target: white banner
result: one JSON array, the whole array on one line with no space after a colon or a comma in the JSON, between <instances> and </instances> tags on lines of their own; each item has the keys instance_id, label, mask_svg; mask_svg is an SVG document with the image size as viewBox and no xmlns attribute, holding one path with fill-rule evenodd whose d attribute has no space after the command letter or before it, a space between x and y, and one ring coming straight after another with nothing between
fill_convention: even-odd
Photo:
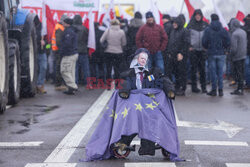
<instances>
[{"instance_id":1,"label":"white banner","mask_svg":"<svg viewBox=\"0 0 250 167\"><path fill-rule=\"evenodd\" d=\"M57 23L60 19L61 15L66 14L71 18L72 18L77 14L81 15L83 18L90 10L91 9L95 15L95 20L97 20L98 13L99 7L99 0L46 0L46 4L50 7L52 14L53 18ZM36 13L41 19L42 4L42 0L21 0L21 7L24 8L29 9L31 12Z\"/></svg>"}]
</instances>

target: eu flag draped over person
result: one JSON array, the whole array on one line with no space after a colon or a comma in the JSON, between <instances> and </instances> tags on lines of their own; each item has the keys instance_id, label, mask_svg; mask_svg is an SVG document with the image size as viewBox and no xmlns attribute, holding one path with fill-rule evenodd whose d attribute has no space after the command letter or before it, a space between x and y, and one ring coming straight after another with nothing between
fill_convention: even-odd
<instances>
[{"instance_id":1,"label":"eu flag draped over person","mask_svg":"<svg viewBox=\"0 0 250 167\"><path fill-rule=\"evenodd\" d=\"M177 133L177 129L174 111L172 102L165 94L161 89L149 88L151 89L139 89L131 90L129 99L124 99L119 96L117 89L113 94L104 112L104 114L86 147L86 159L87 161L108 159L112 157L111 144L118 142L122 135L138 134L138 138L145 139L155 142L170 153L170 161L178 161L179 151L179 143Z\"/></svg>"}]
</instances>

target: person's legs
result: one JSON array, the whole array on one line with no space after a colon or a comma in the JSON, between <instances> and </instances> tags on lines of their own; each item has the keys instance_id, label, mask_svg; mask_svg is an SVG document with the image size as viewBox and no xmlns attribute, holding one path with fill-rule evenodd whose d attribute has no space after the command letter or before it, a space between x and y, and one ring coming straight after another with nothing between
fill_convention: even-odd
<instances>
[{"instance_id":1,"label":"person's legs","mask_svg":"<svg viewBox=\"0 0 250 167\"><path fill-rule=\"evenodd\" d=\"M112 58L111 53L105 53L106 66L107 70L107 74L106 78L109 79L111 79L112 65L112 60L113 62Z\"/></svg>"},{"instance_id":2,"label":"person's legs","mask_svg":"<svg viewBox=\"0 0 250 167\"><path fill-rule=\"evenodd\" d=\"M234 64L235 77L237 84L238 82L238 88L234 91L230 93L233 95L243 95L243 84L244 70L244 66L243 66L245 62L243 61L245 60L238 60L240 61L235 61L233 62Z\"/></svg>"},{"instance_id":3,"label":"person's legs","mask_svg":"<svg viewBox=\"0 0 250 167\"><path fill-rule=\"evenodd\" d=\"M39 53L38 58L39 72L37 82L37 86L43 86L45 81L46 76L47 64L47 57L45 53L44 54L40 54Z\"/></svg>"},{"instance_id":4,"label":"person's legs","mask_svg":"<svg viewBox=\"0 0 250 167\"><path fill-rule=\"evenodd\" d=\"M216 69L216 58L213 56L209 56L208 58L209 68L211 79L212 84L212 88L210 92L206 94L213 96L216 96L217 92L216 93L217 88L217 84Z\"/></svg>"},{"instance_id":5,"label":"person's legs","mask_svg":"<svg viewBox=\"0 0 250 167\"><path fill-rule=\"evenodd\" d=\"M70 88L76 89L78 88L75 82L75 67L78 56L78 54L74 54L76 55L69 56L65 56L62 58L61 65L61 73L63 78L65 82L69 89Z\"/></svg>"},{"instance_id":6,"label":"person's legs","mask_svg":"<svg viewBox=\"0 0 250 167\"><path fill-rule=\"evenodd\" d=\"M225 57L226 59L225 55L219 55L221 56L217 56L217 71L218 85L219 90L223 90L223 69L225 62Z\"/></svg>"},{"instance_id":7,"label":"person's legs","mask_svg":"<svg viewBox=\"0 0 250 167\"><path fill-rule=\"evenodd\" d=\"M248 55L245 62L245 75L246 87L249 88L250 88L250 55Z\"/></svg>"},{"instance_id":8,"label":"person's legs","mask_svg":"<svg viewBox=\"0 0 250 167\"><path fill-rule=\"evenodd\" d=\"M89 63L89 59L87 54L80 55L82 56L82 69L84 73L84 85L87 81L86 78L90 77L90 72Z\"/></svg>"},{"instance_id":9,"label":"person's legs","mask_svg":"<svg viewBox=\"0 0 250 167\"><path fill-rule=\"evenodd\" d=\"M62 76L60 71L62 58L58 51L56 51L55 53L54 51L54 55L56 62L56 73L55 86L58 87L63 85L63 81Z\"/></svg>"},{"instance_id":10,"label":"person's legs","mask_svg":"<svg viewBox=\"0 0 250 167\"><path fill-rule=\"evenodd\" d=\"M190 51L190 55L191 71L191 76L192 88L192 92L193 92L197 93L201 91L197 88L197 76L198 60L196 51L192 51L191 53Z\"/></svg>"},{"instance_id":11,"label":"person's legs","mask_svg":"<svg viewBox=\"0 0 250 167\"><path fill-rule=\"evenodd\" d=\"M206 60L205 56L203 52L200 52L198 65L200 76L200 82L203 94L204 93L206 93Z\"/></svg>"},{"instance_id":12,"label":"person's legs","mask_svg":"<svg viewBox=\"0 0 250 167\"><path fill-rule=\"evenodd\" d=\"M164 75L164 60L162 54L162 53L163 52L159 51L154 55L155 59L155 66L161 69L161 70Z\"/></svg>"}]
</instances>

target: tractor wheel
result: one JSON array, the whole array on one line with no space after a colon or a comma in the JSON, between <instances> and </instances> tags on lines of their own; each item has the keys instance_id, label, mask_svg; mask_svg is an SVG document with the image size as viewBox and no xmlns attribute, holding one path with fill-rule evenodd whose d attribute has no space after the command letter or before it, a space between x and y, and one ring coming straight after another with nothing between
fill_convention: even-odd
<instances>
[{"instance_id":1,"label":"tractor wheel","mask_svg":"<svg viewBox=\"0 0 250 167\"><path fill-rule=\"evenodd\" d=\"M0 14L0 114L4 114L2 113L6 110L6 106L8 99L8 91L9 85L8 87L9 79L9 74L8 67L9 69L8 60L8 41L7 28L5 19L2 14L1 12Z\"/></svg>"},{"instance_id":2,"label":"tractor wheel","mask_svg":"<svg viewBox=\"0 0 250 167\"><path fill-rule=\"evenodd\" d=\"M9 88L8 103L9 105L13 105L17 104L19 100L20 94L21 72L20 55L18 42L16 40L12 39L10 39L9 42L9 80Z\"/></svg>"}]
</instances>

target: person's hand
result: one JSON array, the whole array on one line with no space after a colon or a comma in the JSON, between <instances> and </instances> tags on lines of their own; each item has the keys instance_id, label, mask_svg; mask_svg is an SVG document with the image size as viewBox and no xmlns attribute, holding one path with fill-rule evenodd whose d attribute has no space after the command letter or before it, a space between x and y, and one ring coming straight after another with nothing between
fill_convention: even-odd
<instances>
[{"instance_id":1,"label":"person's hand","mask_svg":"<svg viewBox=\"0 0 250 167\"><path fill-rule=\"evenodd\" d=\"M41 46L45 46L45 44L46 44L44 40L42 38L41 42Z\"/></svg>"},{"instance_id":2,"label":"person's hand","mask_svg":"<svg viewBox=\"0 0 250 167\"><path fill-rule=\"evenodd\" d=\"M121 92L120 94L119 92L119 96L124 99L128 99L129 95L129 94L125 92Z\"/></svg>"},{"instance_id":3,"label":"person's hand","mask_svg":"<svg viewBox=\"0 0 250 167\"><path fill-rule=\"evenodd\" d=\"M183 56L180 52L177 56L177 60L180 61L184 60L183 59Z\"/></svg>"},{"instance_id":4,"label":"person's hand","mask_svg":"<svg viewBox=\"0 0 250 167\"><path fill-rule=\"evenodd\" d=\"M193 51L193 48L191 47L190 46L189 51Z\"/></svg>"},{"instance_id":5,"label":"person's hand","mask_svg":"<svg viewBox=\"0 0 250 167\"><path fill-rule=\"evenodd\" d=\"M169 91L168 93L168 97L171 99L174 99L175 97L175 93L173 91Z\"/></svg>"}]
</instances>

